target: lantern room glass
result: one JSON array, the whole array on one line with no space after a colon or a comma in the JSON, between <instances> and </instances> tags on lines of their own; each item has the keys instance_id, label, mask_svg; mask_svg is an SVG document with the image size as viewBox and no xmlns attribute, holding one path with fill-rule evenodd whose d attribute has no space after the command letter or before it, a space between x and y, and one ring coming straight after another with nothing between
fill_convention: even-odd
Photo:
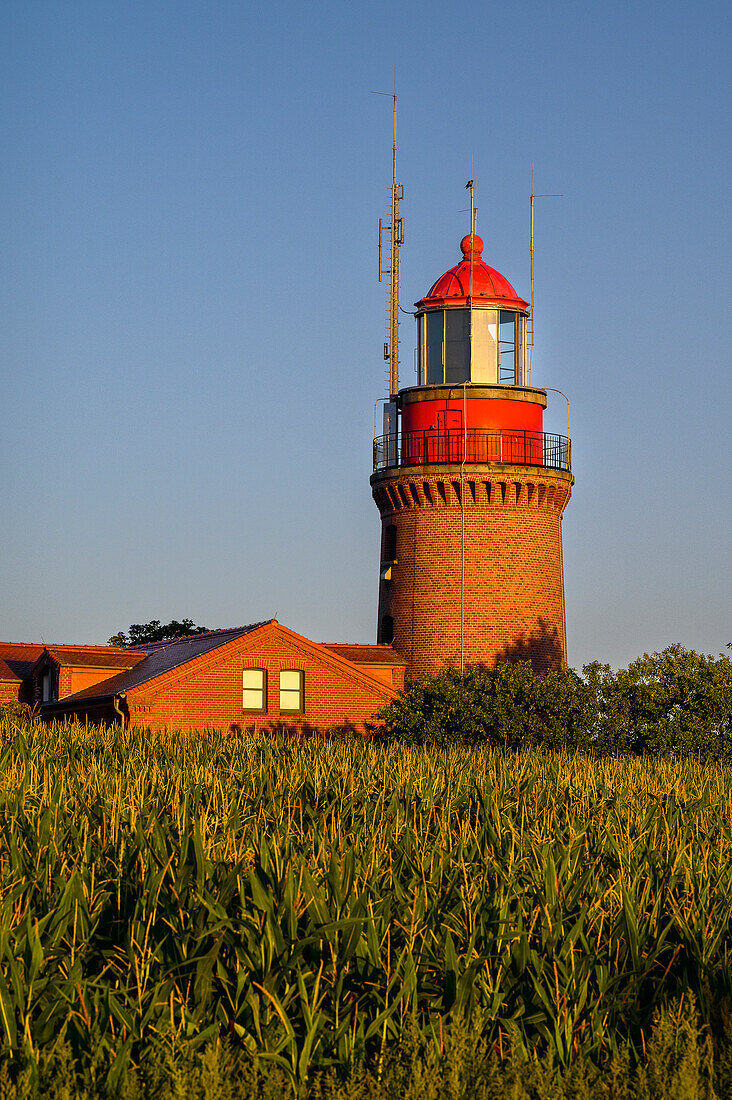
<instances>
[{"instance_id":1,"label":"lantern room glass","mask_svg":"<svg viewBox=\"0 0 732 1100\"><path fill-rule=\"evenodd\" d=\"M516 313L503 310L500 312L499 331L499 382L503 384L516 384Z\"/></svg>"},{"instance_id":2,"label":"lantern room glass","mask_svg":"<svg viewBox=\"0 0 732 1100\"><path fill-rule=\"evenodd\" d=\"M426 314L426 374L427 384L438 384L444 382L444 363L443 356L444 334L444 310Z\"/></svg>"},{"instance_id":3,"label":"lantern room glass","mask_svg":"<svg viewBox=\"0 0 732 1100\"><path fill-rule=\"evenodd\" d=\"M525 385L526 317L517 311L486 308L432 310L418 316L417 376L419 385L460 384L465 382L486 384Z\"/></svg>"},{"instance_id":4,"label":"lantern room glass","mask_svg":"<svg viewBox=\"0 0 732 1100\"><path fill-rule=\"evenodd\" d=\"M445 310L445 336L444 351L445 383L462 383L470 380L470 319L469 310Z\"/></svg>"}]
</instances>

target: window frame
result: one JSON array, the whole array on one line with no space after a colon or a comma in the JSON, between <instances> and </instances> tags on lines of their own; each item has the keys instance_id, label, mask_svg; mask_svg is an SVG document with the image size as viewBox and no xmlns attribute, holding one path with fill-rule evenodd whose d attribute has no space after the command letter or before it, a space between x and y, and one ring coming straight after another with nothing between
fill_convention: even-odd
<instances>
[{"instance_id":1,"label":"window frame","mask_svg":"<svg viewBox=\"0 0 732 1100\"><path fill-rule=\"evenodd\" d=\"M242 669L242 713L264 713L267 709L267 702L268 680L267 669L257 666L250 666ZM244 702L244 691L261 691L262 706L258 707L246 706ZM244 681L245 674L255 672L261 673L262 679L262 684L261 689L245 686Z\"/></svg>"},{"instance_id":2,"label":"window frame","mask_svg":"<svg viewBox=\"0 0 732 1100\"><path fill-rule=\"evenodd\" d=\"M304 685L304 669L280 669L279 674L279 710L280 714L303 714L305 710ZM283 688L282 683L283 674L292 674L297 674L299 687L297 689L291 688ZM299 707L283 707L283 691L293 695L297 692L299 703Z\"/></svg>"}]
</instances>

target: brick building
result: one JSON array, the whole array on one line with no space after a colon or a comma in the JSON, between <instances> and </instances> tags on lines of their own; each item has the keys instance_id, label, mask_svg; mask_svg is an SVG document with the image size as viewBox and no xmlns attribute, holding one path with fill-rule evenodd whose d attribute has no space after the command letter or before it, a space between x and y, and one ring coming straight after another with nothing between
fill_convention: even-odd
<instances>
[{"instance_id":1,"label":"brick building","mask_svg":"<svg viewBox=\"0 0 732 1100\"><path fill-rule=\"evenodd\" d=\"M404 683L406 662L389 645L351 646L316 644L273 620L115 652L116 671L66 695L63 677L51 681L62 689L55 697L42 702L42 715L50 720L68 717L95 722L115 722L157 730L169 727L185 730L228 729L265 731L363 733L375 712L391 701ZM69 668L58 664L58 650L77 650L73 670L78 677L97 658L95 653L84 654L84 647L50 647L41 654L32 671L36 697L55 669Z\"/></svg>"},{"instance_id":2,"label":"brick building","mask_svg":"<svg viewBox=\"0 0 732 1100\"><path fill-rule=\"evenodd\" d=\"M32 674L33 668L44 647L40 644L10 643L0 643L0 705L12 702L19 702L26 705L33 705L34 700L33 693Z\"/></svg>"}]
</instances>

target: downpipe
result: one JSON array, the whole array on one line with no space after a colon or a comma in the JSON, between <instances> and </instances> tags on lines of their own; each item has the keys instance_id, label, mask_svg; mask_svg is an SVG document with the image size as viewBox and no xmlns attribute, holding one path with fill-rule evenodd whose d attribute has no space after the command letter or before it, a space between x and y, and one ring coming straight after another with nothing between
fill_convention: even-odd
<instances>
[{"instance_id":1,"label":"downpipe","mask_svg":"<svg viewBox=\"0 0 732 1100\"><path fill-rule=\"evenodd\" d=\"M115 711L119 717L121 727L124 731L126 724L126 717L121 705L126 699L126 693L118 693L113 696L113 705Z\"/></svg>"}]
</instances>

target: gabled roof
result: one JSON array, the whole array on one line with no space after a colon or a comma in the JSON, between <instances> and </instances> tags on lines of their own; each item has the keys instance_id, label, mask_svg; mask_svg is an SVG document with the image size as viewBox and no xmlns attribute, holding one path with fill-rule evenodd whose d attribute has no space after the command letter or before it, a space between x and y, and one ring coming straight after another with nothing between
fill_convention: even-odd
<instances>
[{"instance_id":1,"label":"gabled roof","mask_svg":"<svg viewBox=\"0 0 732 1100\"><path fill-rule=\"evenodd\" d=\"M107 698L139 686L257 629L266 623L258 622L247 626L213 631L169 641L147 644L143 647L131 647L127 652L133 656L137 650L142 656L142 660L132 668L65 698L61 703L66 704L84 699Z\"/></svg>"},{"instance_id":2,"label":"gabled roof","mask_svg":"<svg viewBox=\"0 0 732 1100\"><path fill-rule=\"evenodd\" d=\"M406 666L407 661L388 644L356 644L320 643L332 652L356 664L373 664Z\"/></svg>"},{"instance_id":3,"label":"gabled roof","mask_svg":"<svg viewBox=\"0 0 732 1100\"><path fill-rule=\"evenodd\" d=\"M129 669L140 663L145 658L146 654L138 649L134 651L120 647L102 646L49 645L44 649L58 665L65 666L110 669Z\"/></svg>"},{"instance_id":4,"label":"gabled roof","mask_svg":"<svg viewBox=\"0 0 732 1100\"><path fill-rule=\"evenodd\" d=\"M20 679L26 679L30 677L34 664L45 647L41 644L13 643L0 642L0 660L4 661L13 673Z\"/></svg>"},{"instance_id":5,"label":"gabled roof","mask_svg":"<svg viewBox=\"0 0 732 1100\"><path fill-rule=\"evenodd\" d=\"M6 661L0 658L0 681L8 682L6 681L21 682L22 678L8 665Z\"/></svg>"},{"instance_id":6,"label":"gabled roof","mask_svg":"<svg viewBox=\"0 0 732 1100\"><path fill-rule=\"evenodd\" d=\"M272 624L281 634L295 645L300 646L308 650L324 664L329 665L354 680L388 696L395 696L395 691L374 673L364 668L363 664L352 661L337 652L331 647L323 643L317 643L272 620Z\"/></svg>"}]
</instances>

